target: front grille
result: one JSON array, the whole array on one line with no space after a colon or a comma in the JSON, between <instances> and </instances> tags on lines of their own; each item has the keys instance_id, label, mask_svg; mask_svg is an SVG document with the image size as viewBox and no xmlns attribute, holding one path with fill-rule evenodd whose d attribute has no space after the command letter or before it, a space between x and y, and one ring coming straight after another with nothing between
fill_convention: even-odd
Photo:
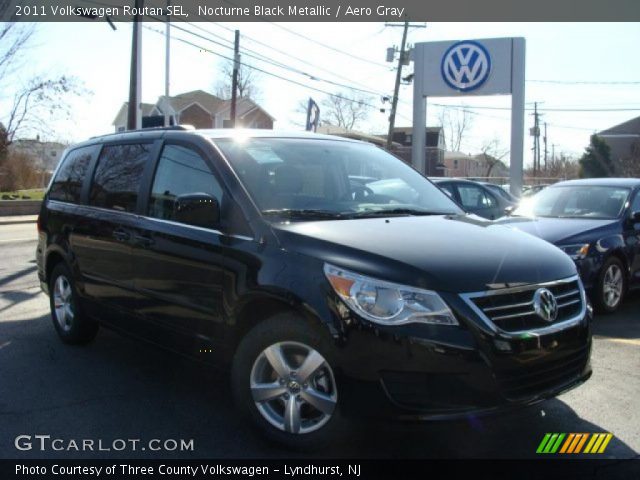
<instances>
[{"instance_id":1,"label":"front grille","mask_svg":"<svg viewBox=\"0 0 640 480\"><path fill-rule=\"evenodd\" d=\"M583 299L578 278L569 280L540 285L536 285L492 291L468 296L469 300L482 311L485 317L502 330L509 332L538 329L573 318L581 313L583 306ZM558 306L558 314L556 320L552 323L547 322L537 315L534 309L534 295L537 289L542 287L550 290L556 298Z\"/></svg>"},{"instance_id":2,"label":"front grille","mask_svg":"<svg viewBox=\"0 0 640 480\"><path fill-rule=\"evenodd\" d=\"M532 397L542 392L548 391L568 385L579 378L583 373L589 359L589 347L587 346L567 355L556 357L552 360L544 360L530 366L521 366L516 369L500 371L495 373L499 385L505 397L511 400L515 400Z\"/></svg>"}]
</instances>

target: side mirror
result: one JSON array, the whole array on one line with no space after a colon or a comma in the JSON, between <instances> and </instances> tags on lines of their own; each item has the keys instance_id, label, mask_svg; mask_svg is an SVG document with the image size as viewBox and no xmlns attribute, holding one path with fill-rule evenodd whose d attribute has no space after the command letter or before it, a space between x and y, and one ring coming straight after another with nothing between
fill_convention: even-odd
<instances>
[{"instance_id":1,"label":"side mirror","mask_svg":"<svg viewBox=\"0 0 640 480\"><path fill-rule=\"evenodd\" d=\"M516 207L517 206L510 205L505 208L504 211L507 216L511 216L511 214L515 211Z\"/></svg>"},{"instance_id":2,"label":"side mirror","mask_svg":"<svg viewBox=\"0 0 640 480\"><path fill-rule=\"evenodd\" d=\"M640 223L640 211L635 211L631 213L630 218L631 223L635 224Z\"/></svg>"},{"instance_id":3,"label":"side mirror","mask_svg":"<svg viewBox=\"0 0 640 480\"><path fill-rule=\"evenodd\" d=\"M218 226L220 219L220 208L218 200L214 197L208 194L202 193L191 193L178 196L174 202L174 206L173 219L181 223L208 228L214 228Z\"/></svg>"}]
</instances>

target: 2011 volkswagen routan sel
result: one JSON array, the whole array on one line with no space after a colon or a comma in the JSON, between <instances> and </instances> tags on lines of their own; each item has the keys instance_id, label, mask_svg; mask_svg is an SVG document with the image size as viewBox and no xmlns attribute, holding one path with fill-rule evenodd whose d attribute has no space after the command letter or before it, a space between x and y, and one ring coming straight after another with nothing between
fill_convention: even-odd
<instances>
[{"instance_id":1,"label":"2011 volkswagen routan sel","mask_svg":"<svg viewBox=\"0 0 640 480\"><path fill-rule=\"evenodd\" d=\"M92 340L101 324L193 357L230 367L233 391L240 409L270 437L291 446L311 447L332 437L350 414L386 415L407 419L457 418L535 403L578 385L590 377L590 309L573 261L562 251L538 238L463 213L444 193L408 165L373 145L334 137L298 133L290 135L267 131L191 130L176 128L123 133L96 138L69 148L52 180L39 213L38 273L44 290L49 293L53 324L64 343L83 344ZM376 194L360 181L364 177L396 184L387 194Z\"/></svg>"}]
</instances>

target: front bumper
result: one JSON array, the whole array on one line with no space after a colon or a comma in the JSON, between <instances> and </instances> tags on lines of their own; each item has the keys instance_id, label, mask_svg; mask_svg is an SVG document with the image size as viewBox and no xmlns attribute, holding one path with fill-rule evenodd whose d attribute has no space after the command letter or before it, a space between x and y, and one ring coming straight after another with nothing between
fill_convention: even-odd
<instances>
[{"instance_id":1,"label":"front bumper","mask_svg":"<svg viewBox=\"0 0 640 480\"><path fill-rule=\"evenodd\" d=\"M582 321L567 328L544 335L523 335L518 338L500 338L478 327L478 322L464 316L471 313L463 310L463 305L453 305L458 317L464 320L459 328L424 325L408 325L401 327L382 328L356 320L348 330L347 338L340 353L339 382L344 412L361 415L389 417L407 420L430 420L462 418L496 413L533 404L558 395L583 383L591 376L590 354L591 348L591 312L588 308Z\"/></svg>"}]
</instances>

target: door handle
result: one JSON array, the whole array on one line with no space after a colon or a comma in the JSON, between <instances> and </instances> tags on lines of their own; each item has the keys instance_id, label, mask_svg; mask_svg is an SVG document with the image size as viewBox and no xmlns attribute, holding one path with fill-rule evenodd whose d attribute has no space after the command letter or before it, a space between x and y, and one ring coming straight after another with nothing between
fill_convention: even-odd
<instances>
[{"instance_id":1,"label":"door handle","mask_svg":"<svg viewBox=\"0 0 640 480\"><path fill-rule=\"evenodd\" d=\"M135 235L134 238L134 243L140 246L144 247L148 247L154 244L155 242L153 239L147 236L143 235Z\"/></svg>"},{"instance_id":2,"label":"door handle","mask_svg":"<svg viewBox=\"0 0 640 480\"><path fill-rule=\"evenodd\" d=\"M131 236L131 235L128 231L118 228L120 229L115 229L112 234L113 237L117 240L123 242L130 240Z\"/></svg>"}]
</instances>

